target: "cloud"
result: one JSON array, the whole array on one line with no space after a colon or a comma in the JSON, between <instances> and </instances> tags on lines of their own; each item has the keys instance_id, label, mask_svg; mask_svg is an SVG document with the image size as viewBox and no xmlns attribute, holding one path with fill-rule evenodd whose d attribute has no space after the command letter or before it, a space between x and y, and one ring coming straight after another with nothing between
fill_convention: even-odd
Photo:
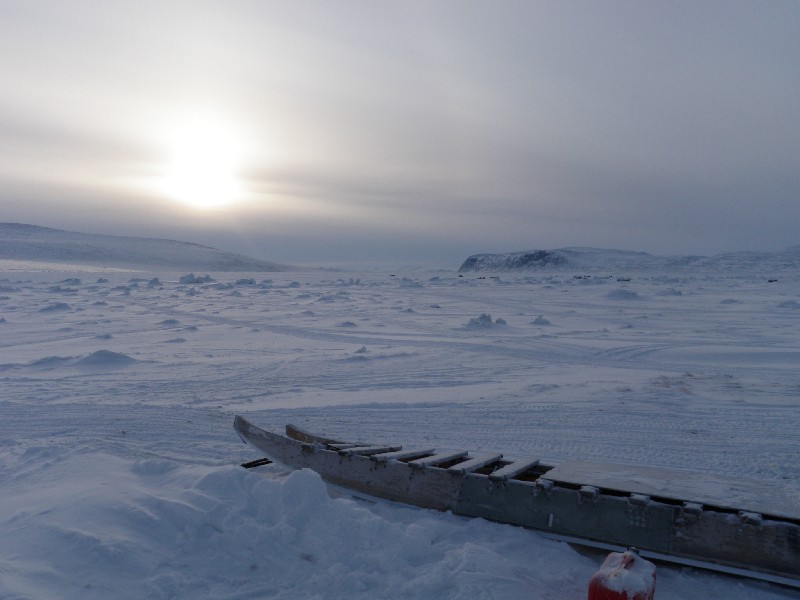
<instances>
[{"instance_id":1,"label":"cloud","mask_svg":"<svg viewBox=\"0 0 800 600\"><path fill-rule=\"evenodd\" d=\"M618 3L611 6L513 2L500 6L446 1L429 4L264 4L172 3L165 5L9 2L0 7L0 67L7 76L0 97L0 195L21 219L47 218L95 227L115 221L118 228L175 228L167 222L183 221L187 238L229 236L232 244L272 234L306 257L313 247L320 255L388 252L459 254L472 243L474 252L588 244L645 250L701 253L738 248L768 249L796 243L800 182L795 163L800 151L800 80L794 76L800 60L800 9L795 2L773 2L769 8L721 2L673 4ZM250 153L240 169L250 193L247 201L214 218L183 212L145 184L163 169L158 137L165 124L196 105L212 107L239 125Z\"/></svg>"}]
</instances>

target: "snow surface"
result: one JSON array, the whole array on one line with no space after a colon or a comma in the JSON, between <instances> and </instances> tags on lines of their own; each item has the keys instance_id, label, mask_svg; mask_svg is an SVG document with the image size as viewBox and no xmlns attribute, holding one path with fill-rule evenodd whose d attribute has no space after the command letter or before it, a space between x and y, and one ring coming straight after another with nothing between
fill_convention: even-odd
<instances>
[{"instance_id":1,"label":"snow surface","mask_svg":"<svg viewBox=\"0 0 800 600\"><path fill-rule=\"evenodd\" d=\"M332 273L208 274L189 261L181 271L72 269L65 265L36 270L17 263L0 277L0 598L238 598L582 599L605 555L582 551L523 529L327 492L317 474L269 466L247 471L236 465L260 457L232 432L233 414L240 413L259 425L279 431L288 422L339 438L533 455L557 461L574 458L676 468L766 480L800 499L800 408L797 369L800 364L800 274L787 270L771 283L761 258L753 256L739 266L690 273L661 270L627 273L630 281L556 273L482 278L454 273ZM691 569L658 565L658 600L798 598L798 591Z\"/></svg>"}]
</instances>

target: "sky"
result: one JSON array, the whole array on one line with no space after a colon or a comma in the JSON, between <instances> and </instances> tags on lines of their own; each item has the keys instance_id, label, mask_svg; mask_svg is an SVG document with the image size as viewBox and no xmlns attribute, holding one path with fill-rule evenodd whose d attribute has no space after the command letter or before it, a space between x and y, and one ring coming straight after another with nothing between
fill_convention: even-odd
<instances>
[{"instance_id":1,"label":"sky","mask_svg":"<svg viewBox=\"0 0 800 600\"><path fill-rule=\"evenodd\" d=\"M415 263L457 267L469 254L585 246L674 254L711 254L740 250L777 251L800 243L800 3L795 0L555 1L235 1L122 2L118 1L0 0L0 220L89 232L175 238L287 263Z\"/></svg>"}]
</instances>

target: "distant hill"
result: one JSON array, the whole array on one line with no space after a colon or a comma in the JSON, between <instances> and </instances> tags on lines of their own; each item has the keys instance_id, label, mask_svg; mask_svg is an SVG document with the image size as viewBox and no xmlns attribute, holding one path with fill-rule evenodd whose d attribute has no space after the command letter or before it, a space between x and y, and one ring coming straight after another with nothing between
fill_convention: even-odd
<instances>
[{"instance_id":1,"label":"distant hill","mask_svg":"<svg viewBox=\"0 0 800 600\"><path fill-rule=\"evenodd\" d=\"M660 256L638 252L591 248L573 247L551 250L539 250L494 254L478 254L468 257L459 268L459 272L520 272L574 270L601 272L673 270L690 270L694 268L712 269L725 271L752 270L774 271L800 268L800 246L795 246L782 252L771 253L749 252L732 252L709 257L688 255L672 256Z\"/></svg>"},{"instance_id":2,"label":"distant hill","mask_svg":"<svg viewBox=\"0 0 800 600\"><path fill-rule=\"evenodd\" d=\"M182 269L216 271L233 271L266 272L288 270L286 266L196 244L165 239L89 234L16 223L0 223L0 259L74 264L93 265L104 267Z\"/></svg>"}]
</instances>

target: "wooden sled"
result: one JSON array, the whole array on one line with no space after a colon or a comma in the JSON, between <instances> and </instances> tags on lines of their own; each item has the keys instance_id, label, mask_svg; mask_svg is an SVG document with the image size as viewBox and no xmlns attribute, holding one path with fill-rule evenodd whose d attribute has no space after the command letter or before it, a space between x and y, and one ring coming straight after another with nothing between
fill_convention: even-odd
<instances>
[{"instance_id":1,"label":"wooden sled","mask_svg":"<svg viewBox=\"0 0 800 600\"><path fill-rule=\"evenodd\" d=\"M464 450L442 450L367 443L351 443L312 434L287 424L285 435L265 431L237 415L233 426L241 438L275 461L292 468L311 468L329 483L377 498L530 528L557 539L612 550L636 547L644 557L727 572L800 588L800 505L779 487L759 482L684 471L572 460L550 465L533 458L506 459L499 453L474 454Z\"/></svg>"}]
</instances>

